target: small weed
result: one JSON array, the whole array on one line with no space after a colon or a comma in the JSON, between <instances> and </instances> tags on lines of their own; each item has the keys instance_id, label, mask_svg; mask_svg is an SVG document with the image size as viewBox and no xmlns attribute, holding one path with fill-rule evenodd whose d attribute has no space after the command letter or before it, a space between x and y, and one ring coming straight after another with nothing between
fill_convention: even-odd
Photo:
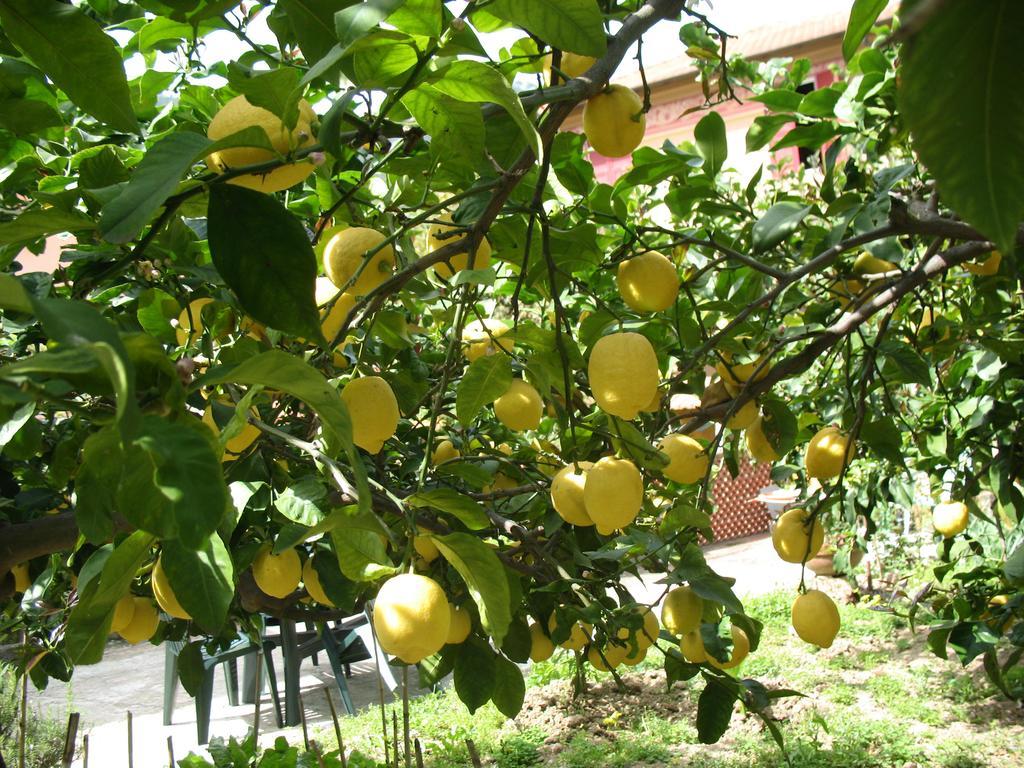
<instances>
[{"instance_id":1,"label":"small weed","mask_svg":"<svg viewBox=\"0 0 1024 768\"><path fill-rule=\"evenodd\" d=\"M499 768L529 768L540 763L539 746L543 743L545 736L539 729L531 729L509 736L502 740L495 756L495 765Z\"/></svg>"},{"instance_id":2,"label":"small weed","mask_svg":"<svg viewBox=\"0 0 1024 768\"><path fill-rule=\"evenodd\" d=\"M831 686L826 690L825 695L831 700L837 704L845 706L853 705L857 699L856 690L852 687L844 683L838 683Z\"/></svg>"}]
</instances>

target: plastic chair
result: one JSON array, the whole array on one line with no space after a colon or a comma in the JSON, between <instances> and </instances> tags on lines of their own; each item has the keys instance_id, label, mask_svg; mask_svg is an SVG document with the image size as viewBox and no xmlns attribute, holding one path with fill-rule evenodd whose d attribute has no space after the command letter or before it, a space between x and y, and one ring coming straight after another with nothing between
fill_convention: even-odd
<instances>
[{"instance_id":1,"label":"plastic chair","mask_svg":"<svg viewBox=\"0 0 1024 768\"><path fill-rule=\"evenodd\" d=\"M243 673L244 680L243 697L244 703L254 702L262 689L260 670L252 668L248 662L260 649L260 645L252 642L248 637L240 637L225 649L211 656L204 648L202 652L203 677L198 694L194 697L195 705L198 742L202 744L208 743L211 714L215 667L223 664L229 703L233 706L239 705L239 692L237 659L244 658ZM183 641L165 643L165 669L163 715L163 725L171 725L178 680L178 656L185 646ZM282 716L275 672L270 655L273 646L273 642L263 641L262 646L264 663L269 681L278 726L282 727Z\"/></svg>"}]
</instances>

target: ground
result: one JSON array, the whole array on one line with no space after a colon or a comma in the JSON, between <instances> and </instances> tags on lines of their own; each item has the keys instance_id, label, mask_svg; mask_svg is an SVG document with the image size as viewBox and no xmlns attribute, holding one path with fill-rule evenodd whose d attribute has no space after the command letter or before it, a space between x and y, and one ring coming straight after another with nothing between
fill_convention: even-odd
<instances>
[{"instance_id":1,"label":"ground","mask_svg":"<svg viewBox=\"0 0 1024 768\"><path fill-rule=\"evenodd\" d=\"M842 605L843 629L833 648L820 652L798 640L789 628L789 609L801 568L778 560L766 536L708 548L707 559L717 571L739 577L735 588L751 613L767 623L761 647L739 671L772 687L793 688L806 695L777 702L774 711L794 766L996 768L1024 765L1014 750L1024 743L1024 712L996 697L980 669L937 659L927 650L922 632L913 633L900 618L848 602L849 590L840 579L819 579L812 585L832 592ZM411 723L424 744L427 765L441 768L468 765L465 738L472 738L489 764L504 768L543 766L562 768L639 768L643 766L780 766L785 762L759 719L736 711L729 733L712 747L697 744L694 716L699 683L677 685L667 691L660 655L652 652L644 666L624 677L626 691L618 691L609 675L594 677L584 700L570 697L570 655L531 667L524 712L511 723L489 706L470 716L450 689L420 696L413 702ZM196 747L194 710L187 695L179 689L172 728L161 726L163 649L112 643L102 664L76 670L73 685L31 695L34 708L60 716L71 707L81 712L90 741L90 764L113 768L127 765L125 712L132 710L136 768L166 766L169 735L178 759ZM346 747L382 757L380 694L371 662L355 665L348 685L360 713L340 722ZM301 682L310 736L331 750L337 743L325 698L329 691L338 707L338 694L328 664L317 667L306 661ZM253 706L229 707L218 675L211 732L223 736L242 736L252 724ZM271 717L269 695L261 703L261 740L267 743L279 732L301 743L301 727L278 732ZM628 585L640 601L661 593L655 575Z\"/></svg>"}]
</instances>

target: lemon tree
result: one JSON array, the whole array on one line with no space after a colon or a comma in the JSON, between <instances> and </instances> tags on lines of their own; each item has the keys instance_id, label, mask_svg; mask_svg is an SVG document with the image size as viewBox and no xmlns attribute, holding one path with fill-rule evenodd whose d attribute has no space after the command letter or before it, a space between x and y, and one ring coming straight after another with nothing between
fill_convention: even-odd
<instances>
[{"instance_id":1,"label":"lemon tree","mask_svg":"<svg viewBox=\"0 0 1024 768\"><path fill-rule=\"evenodd\" d=\"M490 702L510 718L521 709L526 684L517 664L571 653L577 686L642 662L663 664L667 681L698 680L697 733L704 742L722 737L738 701L782 738L766 707L780 692L743 678L744 660L757 655L762 626L702 553L715 528L714 482L758 463L798 497L774 530L777 554L795 564L830 553L841 568L867 542L925 543L933 582L916 599L884 605L928 627L930 647L965 664L980 657L994 686L1011 698L1024 643L1023 375L1021 262L1024 136L1016 33L1024 24L1020 3L904 3L891 20L875 2L854 1L835 82L806 94L807 61L746 61L725 44L727 31L683 0L454 3L435 0L300 3L268 0L1 0L0 169L0 637L38 686L100 659L112 631L132 643L182 641L183 679L194 680L201 653L259 633L263 614L309 621L352 615L374 600L378 635L396 665L417 666L426 685L452 673L457 694L472 711ZM652 30L692 64L704 94L690 140L666 141L646 124L660 91L625 86L633 50L645 57ZM839 609L821 592L793 583L793 643L842 644ZM760 103L741 159L718 106L735 98ZM641 570L663 574L657 605L639 604L622 577ZM624 158L615 183L598 180L596 157ZM237 38L238 50L213 45L222 35ZM904 9L925 15L901 28ZM583 133L567 128L579 108Z\"/></svg>"}]
</instances>

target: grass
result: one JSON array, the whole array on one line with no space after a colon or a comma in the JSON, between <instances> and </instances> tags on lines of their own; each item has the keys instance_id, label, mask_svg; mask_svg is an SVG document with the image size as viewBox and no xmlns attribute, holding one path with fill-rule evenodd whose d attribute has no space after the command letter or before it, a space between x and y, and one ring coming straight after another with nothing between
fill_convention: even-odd
<instances>
[{"instance_id":1,"label":"grass","mask_svg":"<svg viewBox=\"0 0 1024 768\"><path fill-rule=\"evenodd\" d=\"M901 768L908 763L931 768L971 768L1018 765L1015 744L1024 738L1019 720L1009 722L991 687L979 673L930 657L921 635L911 636L902 620L887 613L850 605L841 605L842 645L822 652L798 641L789 627L792 594L779 592L746 601L747 612L765 623L761 644L740 670L741 676L765 680L772 686L794 688L808 695L804 698L782 700L775 710L793 768ZM416 699L412 705L412 727L422 738L429 768L453 768L470 764L464 740L471 737L486 761L498 768L645 768L649 766L688 765L697 768L773 768L786 762L757 717L734 714L730 730L718 745L699 745L695 720L696 699L703 687L700 677L676 686L671 696L636 694L642 705L627 707L609 685L597 687L589 698L557 713L561 731L553 736L535 722L509 722L489 704L471 716L450 689ZM380 710L372 709L342 721L346 745L381 758ZM528 690L572 678L573 657L564 653L532 667L527 676ZM662 663L661 653L651 652L641 666L625 673L634 680ZM1015 674L1012 683L1019 685L1024 679Z\"/></svg>"},{"instance_id":2,"label":"grass","mask_svg":"<svg viewBox=\"0 0 1024 768\"><path fill-rule=\"evenodd\" d=\"M49 768L60 763L63 750L65 724L30 710L27 720L26 741L26 768ZM0 663L0 753L11 767L18 764L18 726L20 719L20 680L16 679L14 672L9 666Z\"/></svg>"}]
</instances>

